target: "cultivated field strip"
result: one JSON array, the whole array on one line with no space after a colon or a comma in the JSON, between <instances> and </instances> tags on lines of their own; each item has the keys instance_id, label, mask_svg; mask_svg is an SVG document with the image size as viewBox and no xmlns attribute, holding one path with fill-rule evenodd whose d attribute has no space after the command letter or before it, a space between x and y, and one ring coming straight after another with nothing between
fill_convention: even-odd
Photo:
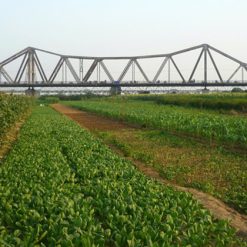
<instances>
[{"instance_id":1,"label":"cultivated field strip","mask_svg":"<svg viewBox=\"0 0 247 247\"><path fill-rule=\"evenodd\" d=\"M226 222L216 220L194 200L186 193L175 191L171 188L149 179L136 170L130 162L120 158L76 124L47 107L37 107L22 129L19 139L0 167L0 244L8 246L102 246L240 246L245 243L237 242L234 232Z\"/></svg>"},{"instance_id":2,"label":"cultivated field strip","mask_svg":"<svg viewBox=\"0 0 247 247\"><path fill-rule=\"evenodd\" d=\"M246 156L236 156L231 153L227 154L216 149L205 150L204 146L194 142L190 144L189 140L183 140L183 142L175 142L181 140L171 135L164 135L164 132L135 128L118 121L97 115L93 113L83 111L60 104L53 104L52 108L61 113L67 116L84 128L85 128L104 141L113 151L129 160L142 172L149 177L154 178L163 183L171 186L181 191L189 192L196 199L218 219L230 220L230 225L238 230L237 234L247 239L247 216L240 214L231 207L237 208L240 212L242 211L246 212L246 200L245 200L247 183L246 174ZM157 156L161 158L165 156L168 160L157 160ZM229 208L222 200L231 205ZM174 156L174 161L170 158ZM198 190L206 191L205 193ZM195 189L186 187L194 187ZM188 147L193 147L193 150ZM221 200L215 198L216 197L220 198ZM214 197L208 194L214 195ZM240 164L244 167L239 166Z\"/></svg>"},{"instance_id":3,"label":"cultivated field strip","mask_svg":"<svg viewBox=\"0 0 247 247\"><path fill-rule=\"evenodd\" d=\"M187 107L210 109L223 112L228 112L237 113L235 112L247 113L247 100L246 93L233 93L229 94L229 93L224 94L224 93L219 94L213 93L215 94L207 94L203 95L199 94L182 94L150 95L133 96L132 98L138 100L149 100L159 103L157 104L172 105L176 105L180 106Z\"/></svg>"},{"instance_id":4,"label":"cultivated field strip","mask_svg":"<svg viewBox=\"0 0 247 247\"><path fill-rule=\"evenodd\" d=\"M203 138L210 141L219 142L232 147L247 148L247 118L243 116L234 116L222 115L204 110L192 109L175 106L165 105L159 105L153 102L138 100L132 100L126 97L127 98L116 98L84 100L76 102L74 101L66 102L65 104L76 108L93 112L113 118L127 121L141 126L177 132L181 134L193 136L197 138Z\"/></svg>"}]
</instances>

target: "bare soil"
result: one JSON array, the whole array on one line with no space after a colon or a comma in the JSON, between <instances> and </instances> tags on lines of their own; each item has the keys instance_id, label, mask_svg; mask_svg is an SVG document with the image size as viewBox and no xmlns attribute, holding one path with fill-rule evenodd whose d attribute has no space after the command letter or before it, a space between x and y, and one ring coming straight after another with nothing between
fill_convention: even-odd
<instances>
[{"instance_id":1,"label":"bare soil","mask_svg":"<svg viewBox=\"0 0 247 247\"><path fill-rule=\"evenodd\" d=\"M53 104L52 107L57 111L67 116L78 123L80 125L90 130L91 131L105 131L120 130L132 128L131 126L123 123L119 121L112 120L108 118L101 116L99 118L99 116L95 114L82 111L72 108L59 104Z\"/></svg>"},{"instance_id":2,"label":"bare soil","mask_svg":"<svg viewBox=\"0 0 247 247\"><path fill-rule=\"evenodd\" d=\"M153 168L145 165L141 162L128 158L128 159L132 161L135 166L146 175L149 177L156 179L162 183L171 186L180 191L191 193L195 199L196 199L217 218L224 220L229 220L232 227L234 227L237 231L238 235L239 235L247 240L247 216L239 213L235 210L231 208L221 201L210 195L192 188L188 188L176 185L162 178L157 171ZM135 128L129 125L122 122L117 121L96 115L96 114L86 112L78 110L59 104L53 104L52 107L57 111L67 116L77 123L81 126L93 132L98 131L110 131L114 130L135 129ZM110 147L116 152L121 155L123 154L119 149L111 145Z\"/></svg>"}]
</instances>

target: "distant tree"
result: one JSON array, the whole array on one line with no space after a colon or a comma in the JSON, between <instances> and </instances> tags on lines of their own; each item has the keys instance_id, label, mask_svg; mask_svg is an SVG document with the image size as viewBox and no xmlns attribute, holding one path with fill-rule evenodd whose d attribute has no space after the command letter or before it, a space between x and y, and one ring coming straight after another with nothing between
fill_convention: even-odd
<instances>
[{"instance_id":1,"label":"distant tree","mask_svg":"<svg viewBox=\"0 0 247 247\"><path fill-rule=\"evenodd\" d=\"M240 88L234 88L230 91L233 92L242 92L244 91Z\"/></svg>"}]
</instances>

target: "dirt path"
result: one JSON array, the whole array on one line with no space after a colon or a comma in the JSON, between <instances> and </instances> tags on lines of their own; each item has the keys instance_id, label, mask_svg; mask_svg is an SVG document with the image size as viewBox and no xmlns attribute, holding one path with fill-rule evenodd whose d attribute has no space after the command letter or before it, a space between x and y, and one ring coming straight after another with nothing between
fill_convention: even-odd
<instances>
[{"instance_id":1,"label":"dirt path","mask_svg":"<svg viewBox=\"0 0 247 247\"><path fill-rule=\"evenodd\" d=\"M72 108L59 104L53 104L52 107L59 112L69 117L78 123L82 126L90 130L91 131L106 131L117 130L135 128L123 123L119 121L112 120L108 118L101 116L99 116L95 114L82 111Z\"/></svg>"},{"instance_id":2,"label":"dirt path","mask_svg":"<svg viewBox=\"0 0 247 247\"><path fill-rule=\"evenodd\" d=\"M227 206L226 204L210 195L195 189L183 187L174 184L162 178L159 174L154 168L147 166L140 162L132 159L128 158L130 160L134 163L136 167L146 175L150 177L154 178L167 185L170 185L180 191L188 192L192 194L194 198L195 198L217 218L220 219L229 220L231 225L237 230L239 235L246 239L247 239L247 216L239 213L235 210ZM57 111L67 116L78 123L81 126L91 131L108 131L126 129L136 129L129 125L103 117L94 114L78 110L59 104L53 104L52 107ZM122 152L114 146L111 146L112 149L119 154L122 155Z\"/></svg>"}]
</instances>

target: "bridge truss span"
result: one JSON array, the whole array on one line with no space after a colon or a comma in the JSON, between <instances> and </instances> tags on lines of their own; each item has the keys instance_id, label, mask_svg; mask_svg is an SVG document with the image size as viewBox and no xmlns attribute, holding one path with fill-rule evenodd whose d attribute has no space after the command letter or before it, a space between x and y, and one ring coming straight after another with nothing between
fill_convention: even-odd
<instances>
[{"instance_id":1,"label":"bridge truss span","mask_svg":"<svg viewBox=\"0 0 247 247\"><path fill-rule=\"evenodd\" d=\"M29 86L60 87L73 86L77 87L104 86L108 87L114 85L127 87L140 86L181 86L220 85L228 86L241 85L247 85L244 77L247 72L247 64L207 44L203 44L196 46L170 53L153 55L139 56L105 57L75 56L60 54L32 47L28 47L6 59L0 63L0 87L24 87ZM220 63L216 61L215 56L220 56L231 62L231 67L226 71L222 71ZM151 61L158 58L159 64L153 66L154 73L151 76L149 69L143 67L143 61ZM182 55L187 54L189 55L194 52L198 52L195 62L191 62L194 59L188 59L179 64L177 58ZM49 66L49 72L47 66L49 59L41 61L40 56L45 53L46 56L55 57L57 60L53 67ZM114 69L112 68L119 60L123 61L124 65L119 73L113 73ZM19 64L15 66L16 71L8 68L18 60ZM186 66L190 63L190 68L185 73L182 67ZM209 80L209 73L215 73L215 78ZM166 69L166 79L161 81L164 71ZM201 73L201 78L198 80L198 69ZM102 81L101 73L104 73L105 79ZM86 61L90 65L86 68L84 64ZM236 74L240 74L240 79L236 79ZM96 75L96 79L92 80L93 74ZM70 79L66 78L68 73L70 74ZM170 78L176 74L176 79ZM128 74L130 74L130 78L126 79ZM77 61L78 66L75 66L75 61ZM112 62L110 67L108 62ZM138 72L139 78L136 77Z\"/></svg>"}]
</instances>

